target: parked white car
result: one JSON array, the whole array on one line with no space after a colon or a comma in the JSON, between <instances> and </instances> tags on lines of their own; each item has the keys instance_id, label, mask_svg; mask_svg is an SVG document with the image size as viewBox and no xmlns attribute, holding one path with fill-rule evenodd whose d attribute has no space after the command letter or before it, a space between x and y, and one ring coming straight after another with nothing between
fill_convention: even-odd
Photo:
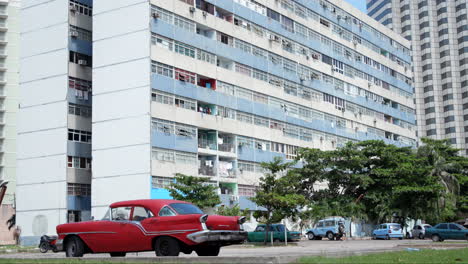
<instances>
[{"instance_id":1,"label":"parked white car","mask_svg":"<svg viewBox=\"0 0 468 264\"><path fill-rule=\"evenodd\" d=\"M418 224L420 225L415 225L412 231L411 232L407 232L406 237L407 238L415 238L424 239L425 235L425 231L427 228L431 228L432 226L428 224Z\"/></svg>"}]
</instances>

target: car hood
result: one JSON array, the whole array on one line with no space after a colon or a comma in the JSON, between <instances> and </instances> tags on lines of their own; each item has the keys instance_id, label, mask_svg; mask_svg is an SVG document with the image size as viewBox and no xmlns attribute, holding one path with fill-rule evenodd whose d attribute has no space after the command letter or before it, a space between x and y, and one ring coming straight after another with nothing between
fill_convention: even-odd
<instances>
[{"instance_id":1,"label":"car hood","mask_svg":"<svg viewBox=\"0 0 468 264\"><path fill-rule=\"evenodd\" d=\"M239 230L240 226L238 222L239 216L227 216L213 215L209 215L206 224L207 228L211 230Z\"/></svg>"}]
</instances>

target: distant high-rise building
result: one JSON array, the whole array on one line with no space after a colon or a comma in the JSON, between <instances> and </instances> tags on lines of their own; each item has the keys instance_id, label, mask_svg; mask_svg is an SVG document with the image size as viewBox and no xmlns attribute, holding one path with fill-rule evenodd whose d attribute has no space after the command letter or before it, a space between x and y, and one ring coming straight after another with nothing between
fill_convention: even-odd
<instances>
[{"instance_id":1,"label":"distant high-rise building","mask_svg":"<svg viewBox=\"0 0 468 264\"><path fill-rule=\"evenodd\" d=\"M430 1L392 0L367 0L368 14L412 42L412 51L418 127L419 136L437 139L448 139L455 147L463 150L463 155L468 155L468 77L467 73L468 65L468 37L466 0L449 1L445 0Z\"/></svg>"},{"instance_id":2,"label":"distant high-rise building","mask_svg":"<svg viewBox=\"0 0 468 264\"><path fill-rule=\"evenodd\" d=\"M15 243L13 234L14 229L8 230L5 222L15 213L15 204L16 198L15 194L16 188L16 126L19 91L19 63L20 27L19 23L20 5L21 1L17 0L1 0L0 3L0 179L9 182L7 192L0 207L0 244Z\"/></svg>"}]
</instances>

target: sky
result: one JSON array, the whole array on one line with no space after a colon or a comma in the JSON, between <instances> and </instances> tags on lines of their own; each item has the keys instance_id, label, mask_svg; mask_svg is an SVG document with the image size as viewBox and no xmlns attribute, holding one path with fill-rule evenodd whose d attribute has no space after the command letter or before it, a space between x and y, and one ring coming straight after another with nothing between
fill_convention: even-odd
<instances>
[{"instance_id":1,"label":"sky","mask_svg":"<svg viewBox=\"0 0 468 264\"><path fill-rule=\"evenodd\" d=\"M362 12L367 13L366 10L366 0L347 0L345 1L351 4L362 11Z\"/></svg>"}]
</instances>

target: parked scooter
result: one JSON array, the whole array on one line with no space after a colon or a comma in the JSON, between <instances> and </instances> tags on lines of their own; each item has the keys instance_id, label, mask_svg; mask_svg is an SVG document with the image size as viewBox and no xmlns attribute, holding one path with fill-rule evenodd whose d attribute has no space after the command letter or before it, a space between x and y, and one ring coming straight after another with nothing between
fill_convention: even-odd
<instances>
[{"instance_id":1,"label":"parked scooter","mask_svg":"<svg viewBox=\"0 0 468 264\"><path fill-rule=\"evenodd\" d=\"M57 236L51 236L43 235L41 238L39 246L39 249L41 253L46 253L50 250L51 250L56 253L58 251L55 244L56 244Z\"/></svg>"}]
</instances>

